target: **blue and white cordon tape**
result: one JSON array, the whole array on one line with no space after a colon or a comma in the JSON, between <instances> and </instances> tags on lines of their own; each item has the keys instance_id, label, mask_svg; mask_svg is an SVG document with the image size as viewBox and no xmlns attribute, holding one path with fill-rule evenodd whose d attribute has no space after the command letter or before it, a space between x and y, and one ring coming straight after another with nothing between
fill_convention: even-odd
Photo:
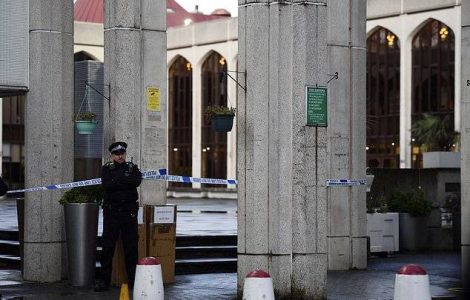
<instances>
[{"instance_id":1,"label":"blue and white cordon tape","mask_svg":"<svg viewBox=\"0 0 470 300\"><path fill-rule=\"evenodd\" d=\"M165 169L160 169L158 170L151 170L142 172L142 178L146 180L158 180L175 182L192 183L218 184L223 185L231 184L236 185L238 180L228 179L200 178L190 177L186 176L168 175L166 174L167 170ZM101 184L101 178L92 179L68 183L58 184L54 185L50 185L17 190L8 191L7 193L13 193L28 192L48 190L66 189L70 188L97 185Z\"/></svg>"},{"instance_id":2,"label":"blue and white cordon tape","mask_svg":"<svg viewBox=\"0 0 470 300\"><path fill-rule=\"evenodd\" d=\"M367 179L349 180L351 179L327 179L326 182L326 186L355 186L366 185L367 183Z\"/></svg>"}]
</instances>

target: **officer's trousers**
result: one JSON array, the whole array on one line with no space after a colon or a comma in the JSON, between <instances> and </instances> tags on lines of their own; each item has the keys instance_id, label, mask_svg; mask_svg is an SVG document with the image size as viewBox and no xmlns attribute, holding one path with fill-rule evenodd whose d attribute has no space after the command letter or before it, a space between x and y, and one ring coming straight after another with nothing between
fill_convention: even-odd
<instances>
[{"instance_id":1,"label":"officer's trousers","mask_svg":"<svg viewBox=\"0 0 470 300\"><path fill-rule=\"evenodd\" d=\"M104 208L103 211L103 227L102 242L101 269L100 278L106 285L110 284L112 269L112 264L116 243L120 233L123 244L126 270L127 274L129 287L132 288L134 284L136 266L138 259L138 230L137 211L133 209L128 209L124 210L120 209Z\"/></svg>"}]
</instances>

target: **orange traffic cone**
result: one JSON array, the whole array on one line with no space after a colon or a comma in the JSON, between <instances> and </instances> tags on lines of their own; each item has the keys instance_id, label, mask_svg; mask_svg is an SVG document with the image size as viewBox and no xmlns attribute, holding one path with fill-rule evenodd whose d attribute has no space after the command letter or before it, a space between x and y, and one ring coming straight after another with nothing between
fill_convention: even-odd
<instances>
[{"instance_id":1,"label":"orange traffic cone","mask_svg":"<svg viewBox=\"0 0 470 300\"><path fill-rule=\"evenodd\" d=\"M124 283L121 285L120 296L119 300L130 300L129 295L128 284Z\"/></svg>"}]
</instances>

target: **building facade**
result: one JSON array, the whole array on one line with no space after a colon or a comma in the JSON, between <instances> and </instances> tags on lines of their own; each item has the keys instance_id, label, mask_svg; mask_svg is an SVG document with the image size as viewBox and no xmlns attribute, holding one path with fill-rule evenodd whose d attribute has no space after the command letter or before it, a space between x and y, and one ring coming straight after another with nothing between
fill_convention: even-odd
<instances>
[{"instance_id":1,"label":"building facade","mask_svg":"<svg viewBox=\"0 0 470 300\"><path fill-rule=\"evenodd\" d=\"M461 0L429 1L394 1L368 0L367 8L367 166L385 168L422 168L422 149L411 132L413 125L427 114L449 119L455 132L460 130L460 81L455 79L460 77L460 28ZM236 178L236 129L227 134L215 134L209 129L210 125L204 116L205 106L220 104L236 107L237 83L229 77L220 75L223 70L236 77L238 42L238 20L223 14L210 16L185 11L174 1L167 1L168 27L167 61L169 101L168 168L173 174L211 177ZM90 59L102 62L104 58L102 12L102 0L79 0L75 5L74 49L76 60ZM21 185L22 175L14 170L22 170L21 166L10 167L22 161L21 134L22 96L4 97L3 105L4 157L5 163L3 167L7 180L13 175L16 187ZM458 142L447 146L446 150L458 151ZM16 139L6 138L13 129L21 133L11 135ZM12 113L21 117L9 116L13 108L19 110ZM84 9L85 2L94 4ZM197 183L192 188L201 188Z\"/></svg>"},{"instance_id":2,"label":"building facade","mask_svg":"<svg viewBox=\"0 0 470 300\"><path fill-rule=\"evenodd\" d=\"M368 166L391 168L418 168L422 166L421 149L415 142L417 137L412 136L412 125L426 114L450 118L456 131L460 129L460 56L460 18L461 10L460 1L370 1L368 3L368 19L367 24L368 40L368 61L367 65L368 77L368 129L367 142ZM455 151L459 145L451 144L450 148Z\"/></svg>"}]
</instances>

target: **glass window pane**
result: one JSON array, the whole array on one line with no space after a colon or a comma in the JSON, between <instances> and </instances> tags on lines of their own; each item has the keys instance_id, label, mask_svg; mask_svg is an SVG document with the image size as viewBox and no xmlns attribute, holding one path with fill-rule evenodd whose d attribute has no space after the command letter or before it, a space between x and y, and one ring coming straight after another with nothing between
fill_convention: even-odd
<instances>
[{"instance_id":1,"label":"glass window pane","mask_svg":"<svg viewBox=\"0 0 470 300\"><path fill-rule=\"evenodd\" d=\"M400 77L400 46L398 37L392 32L384 28L379 28L367 39L367 59L368 63L367 68L368 79L367 84L367 158L369 167L394 168L399 167L399 150L399 143Z\"/></svg>"},{"instance_id":2,"label":"glass window pane","mask_svg":"<svg viewBox=\"0 0 470 300\"><path fill-rule=\"evenodd\" d=\"M192 176L192 83L192 64L184 58L180 56L174 61L169 70L169 89L168 93L169 97L168 114L169 137L168 154L168 165L170 174L186 176ZM170 182L168 187L188 187L188 184Z\"/></svg>"},{"instance_id":3,"label":"glass window pane","mask_svg":"<svg viewBox=\"0 0 470 300\"><path fill-rule=\"evenodd\" d=\"M454 46L455 40L453 31L445 24L436 20L429 20L421 29L413 39L412 46L412 84L413 88L412 93L412 123L422 119L424 114L439 116L441 118L447 118L454 119ZM414 167L420 167L422 164L422 158L421 149L417 146L413 147Z\"/></svg>"},{"instance_id":4,"label":"glass window pane","mask_svg":"<svg viewBox=\"0 0 470 300\"><path fill-rule=\"evenodd\" d=\"M202 140L202 154L201 171L203 177L218 178L226 178L227 170L227 133L216 133L211 127L210 120L205 119L204 112L207 107L216 105L221 106L227 106L227 80L220 76L222 71L227 72L226 59L216 52L212 52L205 61L202 66L201 82L202 86ZM214 185L204 185L211 186L217 187Z\"/></svg>"}]
</instances>

